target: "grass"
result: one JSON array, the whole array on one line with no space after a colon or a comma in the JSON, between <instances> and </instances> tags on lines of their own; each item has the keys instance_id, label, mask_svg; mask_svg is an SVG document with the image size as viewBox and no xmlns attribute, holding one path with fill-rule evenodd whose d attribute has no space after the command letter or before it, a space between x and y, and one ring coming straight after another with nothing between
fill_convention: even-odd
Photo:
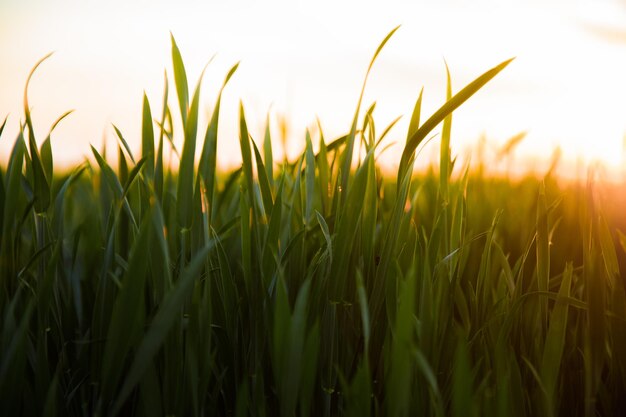
<instances>
[{"instance_id":1,"label":"grass","mask_svg":"<svg viewBox=\"0 0 626 417\"><path fill-rule=\"evenodd\" d=\"M143 97L141 155L134 155L118 129L118 167L111 167L105 154L92 147L95 163L85 161L67 175L55 174L49 134L38 148L25 90L23 124L5 168L0 171L0 415L129 415L387 416L618 415L626 405L626 294L621 271L626 263L622 213L602 199L602 187L593 184L561 186L550 172L541 180L529 178L517 182L483 176L482 171L458 167L450 149L452 113L509 64L506 60L453 95L449 75L446 103L422 123L420 94L414 109L396 177L385 176L375 162L381 139L389 130L376 130L373 106L362 114L361 96L348 134L331 142L306 134L304 151L297 160L274 163L269 126L262 141L249 135L243 104L240 108L241 168L229 173L218 172L216 150L221 95L237 66L227 74L207 126L199 126L200 80L190 97L183 59L172 37L173 74L178 108L171 110L167 76L162 107L157 110ZM439 169L414 177L412 166L421 145L443 123ZM164 148L173 142L172 111L180 111L184 138L178 171L173 172L163 159ZM364 148L356 165L351 165L356 146ZM368 71L393 31L381 42Z\"/></svg>"}]
</instances>

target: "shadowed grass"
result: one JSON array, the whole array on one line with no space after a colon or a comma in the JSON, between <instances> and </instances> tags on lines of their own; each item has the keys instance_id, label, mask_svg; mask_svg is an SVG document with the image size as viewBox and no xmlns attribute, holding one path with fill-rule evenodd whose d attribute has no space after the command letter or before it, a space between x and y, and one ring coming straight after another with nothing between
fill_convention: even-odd
<instances>
[{"instance_id":1,"label":"shadowed grass","mask_svg":"<svg viewBox=\"0 0 626 417\"><path fill-rule=\"evenodd\" d=\"M626 265L623 208L606 202L601 185L559 185L550 170L543 179L510 180L484 177L481 169L459 168L453 154L452 113L512 62L503 61L454 94L448 67L445 103L429 118L422 115L422 91L416 100L396 178L385 177L376 163L383 137L394 134L393 125L376 130L373 103L360 119L362 91L348 133L327 143L318 121L319 136L305 132L302 153L295 161L274 161L269 115L262 141L249 129L242 103L239 109L241 167L231 172L218 172L218 126L222 96L238 65L234 65L220 85L208 126L199 126L201 76L191 97L181 53L172 36L173 77L182 126L174 126L169 105L169 80L165 77L163 104L154 122L152 106L144 94L141 111L141 155L133 155L121 131L115 127L119 160L116 172L103 152L91 147L95 162L85 161L67 175L55 174L51 143L57 121L38 149L25 91L24 120L8 160L0 170L0 415L126 415L385 416L617 415L626 405L626 295L621 271ZM413 161L442 123L439 169L415 177ZM168 145L181 161L174 172L162 157ZM376 58L397 28L383 39L366 72L366 80ZM184 139L180 154L173 146L175 133ZM203 143L197 143L198 131L204 129Z\"/></svg>"}]
</instances>

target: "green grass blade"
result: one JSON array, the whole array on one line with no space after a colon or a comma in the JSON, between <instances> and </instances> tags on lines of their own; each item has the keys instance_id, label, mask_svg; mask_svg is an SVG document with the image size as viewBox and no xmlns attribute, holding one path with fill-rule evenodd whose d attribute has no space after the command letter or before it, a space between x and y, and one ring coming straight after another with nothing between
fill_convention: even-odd
<instances>
[{"instance_id":1,"label":"green grass blade","mask_svg":"<svg viewBox=\"0 0 626 417\"><path fill-rule=\"evenodd\" d=\"M204 179L208 201L209 201L210 213L214 212L214 195L216 188L217 151L218 129L222 93L230 79L238 68L239 62L230 69L220 90L211 119L206 131L199 166L199 173ZM209 225L211 223L209 218Z\"/></svg>"},{"instance_id":2,"label":"green grass blade","mask_svg":"<svg viewBox=\"0 0 626 417\"><path fill-rule=\"evenodd\" d=\"M161 122L159 123L159 136L155 167L155 177L154 184L155 192L160 201L163 201L163 186L164 174L163 151L163 138L166 130L163 127L165 123L168 110L168 103L169 86L167 74L165 71L164 78L164 88L162 109Z\"/></svg>"},{"instance_id":3,"label":"green grass blade","mask_svg":"<svg viewBox=\"0 0 626 417\"><path fill-rule=\"evenodd\" d=\"M240 189L241 197L239 198L240 222L241 244L241 258L245 287L249 292L252 280L252 245L251 226L252 218L251 220L252 211L251 206L243 196L244 192L243 185Z\"/></svg>"},{"instance_id":4,"label":"green grass blade","mask_svg":"<svg viewBox=\"0 0 626 417\"><path fill-rule=\"evenodd\" d=\"M31 71L27 79L24 91L24 111L29 133L28 137L30 150L34 181L35 203L34 208L37 213L41 213L47 210L51 200L49 181L46 177L44 168L42 164L35 138L35 134L32 122L28 98L28 88L30 81L36 70L42 63L53 54L49 53L37 62Z\"/></svg>"},{"instance_id":5,"label":"green grass blade","mask_svg":"<svg viewBox=\"0 0 626 417\"><path fill-rule=\"evenodd\" d=\"M105 160L95 148L91 145L92 152L99 166L104 177L105 181L109 187L115 194L117 198L121 199L123 194L123 189L120 183L118 178L112 169Z\"/></svg>"},{"instance_id":6,"label":"green grass blade","mask_svg":"<svg viewBox=\"0 0 626 417\"><path fill-rule=\"evenodd\" d=\"M50 204L50 185L45 173L45 169L41 160L33 132L29 128L29 143L34 181L35 204L34 206L36 213L42 213L46 211Z\"/></svg>"},{"instance_id":7,"label":"green grass blade","mask_svg":"<svg viewBox=\"0 0 626 417\"><path fill-rule=\"evenodd\" d=\"M442 106L408 139L402 155L398 172L398 182L401 182L405 172L409 169L409 162L417 147L421 142L445 117L451 113L479 90L488 82L507 66L514 58L511 58L494 67L477 78L456 94Z\"/></svg>"},{"instance_id":8,"label":"green grass blade","mask_svg":"<svg viewBox=\"0 0 626 417\"><path fill-rule=\"evenodd\" d=\"M537 209L537 226L536 245L537 267L537 276L538 290L546 292L549 288L550 260L550 246L548 230L548 210L545 192L545 186L542 182L540 186ZM543 299L540 304L540 316L543 324L542 325L546 323L547 316L547 303Z\"/></svg>"},{"instance_id":9,"label":"green grass blade","mask_svg":"<svg viewBox=\"0 0 626 417\"><path fill-rule=\"evenodd\" d=\"M8 120L8 115L7 115L4 120L2 124L1 126L0 124L0 137L1 137L5 127Z\"/></svg>"},{"instance_id":10,"label":"green grass blade","mask_svg":"<svg viewBox=\"0 0 626 417\"><path fill-rule=\"evenodd\" d=\"M53 156L51 146L51 135L54 130L61 121L75 111L73 110L69 110L61 115L52 125L48 134L46 138L42 144L40 148L40 154L42 163L46 177L47 177L51 183L53 179Z\"/></svg>"},{"instance_id":11,"label":"green grass blade","mask_svg":"<svg viewBox=\"0 0 626 417\"><path fill-rule=\"evenodd\" d=\"M412 388L411 382L413 369L410 365L414 341L414 315L415 307L416 275L413 267L402 284L399 297L397 311L393 328L391 346L390 373L386 385L386 408L389 416L407 416L410 405L410 395Z\"/></svg>"},{"instance_id":12,"label":"green grass blade","mask_svg":"<svg viewBox=\"0 0 626 417\"><path fill-rule=\"evenodd\" d=\"M41 145L40 150L41 161L46 178L50 179L50 183L52 183L54 172L53 153L52 155L51 142L49 135Z\"/></svg>"},{"instance_id":13,"label":"green grass blade","mask_svg":"<svg viewBox=\"0 0 626 417\"><path fill-rule=\"evenodd\" d=\"M395 253L398 242L398 236L400 232L406 203L411 183L411 179L412 163L409 168L405 169L402 177L398 177L396 198L393 205L380 256L380 263L377 267L375 281L373 285L373 294L381 294L387 281L387 276L392 266L392 260L396 257ZM415 104L412 114L407 135L407 144L419 128L423 93L423 88L422 88ZM374 320L378 320L383 311L383 297L375 297L370 300L372 316ZM415 149L410 156L412 162L415 155Z\"/></svg>"},{"instance_id":14,"label":"green grass blade","mask_svg":"<svg viewBox=\"0 0 626 417\"><path fill-rule=\"evenodd\" d=\"M113 123L112 126L119 140L126 151L133 164L137 163L136 162L130 147L119 129Z\"/></svg>"},{"instance_id":15,"label":"green grass blade","mask_svg":"<svg viewBox=\"0 0 626 417\"><path fill-rule=\"evenodd\" d=\"M556 394L559 372L561 366L566 337L569 305L564 299L570 296L573 268L572 264L568 263L563 274L557 300L550 316L549 324L545 339L540 370L541 379L546 391L546 415L558 415L558 403Z\"/></svg>"},{"instance_id":16,"label":"green grass blade","mask_svg":"<svg viewBox=\"0 0 626 417\"><path fill-rule=\"evenodd\" d=\"M263 146L263 153L266 171L270 186L274 187L274 183L273 164L274 164L271 138L270 125L270 118L268 113L266 120L266 125Z\"/></svg>"},{"instance_id":17,"label":"green grass blade","mask_svg":"<svg viewBox=\"0 0 626 417\"><path fill-rule=\"evenodd\" d=\"M411 116L406 141L409 142L411 137L417 132L420 126L421 107L424 88L422 87L419 94Z\"/></svg>"},{"instance_id":18,"label":"green grass blade","mask_svg":"<svg viewBox=\"0 0 626 417\"><path fill-rule=\"evenodd\" d=\"M372 381L367 359L363 358L360 363L352 380L349 386L344 383L344 389L346 401L345 414L348 417L368 417L371 415L373 394L372 393Z\"/></svg>"},{"instance_id":19,"label":"green grass blade","mask_svg":"<svg viewBox=\"0 0 626 417\"><path fill-rule=\"evenodd\" d=\"M310 281L306 280L300 289L298 293L290 323L285 354L285 367L281 376L281 385L282 389L281 404L282 416L290 416L294 414L301 387L302 379L303 357L304 349L308 299L310 286Z\"/></svg>"},{"instance_id":20,"label":"green grass blade","mask_svg":"<svg viewBox=\"0 0 626 417\"><path fill-rule=\"evenodd\" d=\"M470 356L468 346L468 342L464 335L459 335L456 344L456 350L454 356L454 360L452 372L452 411L451 415L455 417L472 417L478 415L473 397L473 384L474 378L471 371L471 367Z\"/></svg>"},{"instance_id":21,"label":"green grass blade","mask_svg":"<svg viewBox=\"0 0 626 417\"><path fill-rule=\"evenodd\" d=\"M305 170L305 211L304 216L305 224L309 224L312 219L312 213L314 200L315 186L315 159L313 151L311 138L308 129L306 135L305 160L306 161Z\"/></svg>"},{"instance_id":22,"label":"green grass blade","mask_svg":"<svg viewBox=\"0 0 626 417\"><path fill-rule=\"evenodd\" d=\"M37 62L31 70L27 78L24 90L23 99L24 113L26 118L25 123L29 130L30 134L34 137L34 131L33 127L32 122L28 97L28 88L31 80L38 67L54 53L51 52L46 55Z\"/></svg>"},{"instance_id":23,"label":"green grass blade","mask_svg":"<svg viewBox=\"0 0 626 417\"><path fill-rule=\"evenodd\" d=\"M150 105L147 96L144 91L142 108L142 158L148 158L146 161L146 166L144 170L146 176L150 181L154 176L154 169L155 171L154 163L155 156L154 141L154 134L152 116Z\"/></svg>"},{"instance_id":24,"label":"green grass blade","mask_svg":"<svg viewBox=\"0 0 626 417\"><path fill-rule=\"evenodd\" d=\"M258 179L259 184L264 208L264 212L268 218L273 209L273 201L272 197L271 188L265 167L259 151L254 140L251 140L253 147L257 169Z\"/></svg>"},{"instance_id":25,"label":"green grass blade","mask_svg":"<svg viewBox=\"0 0 626 417\"><path fill-rule=\"evenodd\" d=\"M240 146L242 158L242 165L244 176L245 191L247 194L249 207L252 209L253 215L253 220L256 216L254 192L254 184L251 153L250 138L248 131L243 104L244 103L240 102L240 136Z\"/></svg>"},{"instance_id":26,"label":"green grass blade","mask_svg":"<svg viewBox=\"0 0 626 417\"><path fill-rule=\"evenodd\" d=\"M186 72L180 51L172 33L171 36L171 48L173 68L176 88L183 126L186 126L188 113L189 99L188 85Z\"/></svg>"},{"instance_id":27,"label":"green grass blade","mask_svg":"<svg viewBox=\"0 0 626 417\"><path fill-rule=\"evenodd\" d=\"M22 177L22 170L26 149L22 133L20 132L11 152L7 169L6 184L6 196L17 196L20 192L20 181ZM10 234L10 230L14 224L14 219L17 214L18 204L18 199L14 198L8 198L4 201L3 212L3 226L2 241L9 238Z\"/></svg>"},{"instance_id":28,"label":"green grass blade","mask_svg":"<svg viewBox=\"0 0 626 417\"><path fill-rule=\"evenodd\" d=\"M113 399L124 371L125 358L130 350L132 342L142 327L144 304L142 300L149 261L149 256L145 251L151 240L152 230L151 223L153 214L149 213L143 220L130 254L128 267L122 282L122 287L117 296L114 303L103 354L100 407L108 408L109 404Z\"/></svg>"},{"instance_id":29,"label":"green grass blade","mask_svg":"<svg viewBox=\"0 0 626 417\"><path fill-rule=\"evenodd\" d=\"M302 417L307 417L311 415L311 411L314 400L314 395L317 387L316 380L318 369L318 361L320 346L320 328L317 322L308 333L305 340L302 355L302 361L301 380L299 398L299 406Z\"/></svg>"},{"instance_id":30,"label":"green grass blade","mask_svg":"<svg viewBox=\"0 0 626 417\"><path fill-rule=\"evenodd\" d=\"M371 327L369 309L366 292L361 272L357 270L356 278L357 282L357 298L359 303L364 343L365 360L369 359L369 345L371 333ZM327 244L330 246L329 238L327 238ZM318 215L318 221L319 219L319 213Z\"/></svg>"},{"instance_id":31,"label":"green grass blade","mask_svg":"<svg viewBox=\"0 0 626 417\"><path fill-rule=\"evenodd\" d=\"M341 186L344 191L343 198L346 198L348 187L348 180L350 176L350 168L352 163L353 151L356 134L356 129L358 122L358 118L367 80L374 63L382 49L388 41L399 28L401 26L398 26L393 29L387 35L379 45L371 60L365 75L356 109L351 128L346 140L346 146L341 156L341 166L340 164L342 179Z\"/></svg>"},{"instance_id":32,"label":"green grass blade","mask_svg":"<svg viewBox=\"0 0 626 417\"><path fill-rule=\"evenodd\" d=\"M363 197L367 188L368 176L368 171L367 167L371 158L373 158L373 149L367 155L362 166L357 171L352 186L348 192L345 204L343 208L343 213L339 219L336 228L336 237L333 243L334 252L333 257L334 261L332 265L331 274L333 278L332 283L331 296L334 300L343 299L347 279L347 275L350 268L350 256L354 247L353 245L361 218L363 207Z\"/></svg>"},{"instance_id":33,"label":"green grass blade","mask_svg":"<svg viewBox=\"0 0 626 417\"><path fill-rule=\"evenodd\" d=\"M192 220L194 176L196 141L200 94L201 84L204 72L204 70L198 81L186 121L184 135L185 135L178 176L177 197L177 206L178 219L180 226L184 229L190 229L192 224Z\"/></svg>"},{"instance_id":34,"label":"green grass blade","mask_svg":"<svg viewBox=\"0 0 626 417\"><path fill-rule=\"evenodd\" d=\"M600 215L598 221L598 238L600 245L602 256L607 274L609 278L609 284L614 285L616 284L616 280L619 278L620 274L619 264L613 240L606 217L604 215Z\"/></svg>"},{"instance_id":35,"label":"green grass blade","mask_svg":"<svg viewBox=\"0 0 626 417\"><path fill-rule=\"evenodd\" d=\"M326 250L328 254L331 265L332 263L332 256L333 250L332 239L328 224L327 223L322 214L316 211L316 217L322 231L325 240L326 246Z\"/></svg>"},{"instance_id":36,"label":"green grass blade","mask_svg":"<svg viewBox=\"0 0 626 417\"><path fill-rule=\"evenodd\" d=\"M145 169L150 157L149 155L143 157L133 168L128 175L128 177L124 186L122 194L122 199L127 198L130 188L139 174Z\"/></svg>"},{"instance_id":37,"label":"green grass blade","mask_svg":"<svg viewBox=\"0 0 626 417\"><path fill-rule=\"evenodd\" d=\"M324 139L321 124L318 119L318 125L320 134L319 147L319 151L316 160L318 175L319 187L321 196L322 208L322 213L326 214L330 214L330 200L331 198L330 193L332 186L330 181L331 175L328 159L327 148Z\"/></svg>"},{"instance_id":38,"label":"green grass blade","mask_svg":"<svg viewBox=\"0 0 626 417\"><path fill-rule=\"evenodd\" d=\"M198 279L211 247L207 246L196 253L191 261L181 273L176 284L166 296L156 313L147 331L137 349L134 360L128 372L114 406L112 414L116 415L134 388L139 382L163 344L167 335L182 312L182 307L195 283Z\"/></svg>"},{"instance_id":39,"label":"green grass blade","mask_svg":"<svg viewBox=\"0 0 626 417\"><path fill-rule=\"evenodd\" d=\"M451 157L450 152L450 143L452 119L452 111L444 117L441 140L440 153L440 191L444 206L447 205L449 198L448 186L450 178ZM452 94L451 80L449 68L445 62L447 82L446 93L446 102L450 101Z\"/></svg>"},{"instance_id":40,"label":"green grass blade","mask_svg":"<svg viewBox=\"0 0 626 417\"><path fill-rule=\"evenodd\" d=\"M373 157L367 160L364 164L365 169L367 169L367 179L365 191L362 197L363 210L361 226L362 246L362 252L364 259L366 276L371 280L375 273L376 247L376 238L377 218L379 213L378 202L378 181L375 162ZM375 152L375 145L372 140L371 147L371 153Z\"/></svg>"},{"instance_id":41,"label":"green grass blade","mask_svg":"<svg viewBox=\"0 0 626 417\"><path fill-rule=\"evenodd\" d=\"M84 163L76 168L61 186L55 197L55 201L53 221L54 230L57 237L63 237L63 224L64 220L63 215L67 191L69 187L79 179L82 174L88 167L88 163Z\"/></svg>"}]
</instances>

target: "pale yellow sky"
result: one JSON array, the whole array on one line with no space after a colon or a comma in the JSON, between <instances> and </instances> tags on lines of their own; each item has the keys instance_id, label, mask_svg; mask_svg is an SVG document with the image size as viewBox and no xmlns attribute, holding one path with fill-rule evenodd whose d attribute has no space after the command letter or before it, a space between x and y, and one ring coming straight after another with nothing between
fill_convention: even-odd
<instances>
[{"instance_id":1,"label":"pale yellow sky","mask_svg":"<svg viewBox=\"0 0 626 417\"><path fill-rule=\"evenodd\" d=\"M231 64L241 60L240 68L226 91L222 106L220 162L224 167L238 161L237 120L238 100L243 99L255 138L260 137L267 110L289 116L293 138L289 145L291 154L302 149L304 129L320 117L328 140L348 130L365 70L377 45L392 27L403 24L378 59L366 91L365 106L377 100L375 116L379 132L396 116L405 115L388 139L399 142L379 159L392 169L398 162L409 116L420 87L425 86L424 112L429 114L442 104L445 93L444 57L450 67L456 91L488 68L514 55L515 62L456 112L453 124L453 153L464 155L485 135L492 150L520 131L529 130L527 138L518 147L513 167L543 169L556 146L562 148L564 173L573 176L580 161L602 160L617 176L623 173L626 117L626 3L618 1L572 2L471 1L375 2L183 2L113 1L103 5L97 2L74 1L0 0L0 117L10 113L9 122L0 143L0 161L6 161L19 124L23 86L31 66L47 52L56 51L52 58L41 66L31 85L30 99L39 140L43 140L50 124L67 109L77 109L52 135L56 162L68 164L81 160L89 151L89 143L100 146L104 135L115 145L110 123L115 123L138 150L142 93L145 88L154 108L160 107L163 71L170 68L169 30L173 32L183 54L192 86L205 63L217 53L205 76L202 104L206 113L212 107L218 87ZM438 142L434 141L422 154L423 161L436 154Z\"/></svg>"}]
</instances>

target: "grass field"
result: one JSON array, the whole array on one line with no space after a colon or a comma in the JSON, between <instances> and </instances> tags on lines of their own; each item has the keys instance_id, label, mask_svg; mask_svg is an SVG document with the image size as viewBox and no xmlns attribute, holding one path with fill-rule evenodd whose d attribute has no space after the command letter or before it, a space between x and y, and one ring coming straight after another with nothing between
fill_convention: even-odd
<instances>
[{"instance_id":1,"label":"grass field","mask_svg":"<svg viewBox=\"0 0 626 417\"><path fill-rule=\"evenodd\" d=\"M172 38L173 89L166 84L160 106L143 99L141 155L133 155L119 130L118 166L110 166L104 153L92 147L93 161L81 163L68 176L55 172L49 138L35 138L26 94L22 127L10 157L0 170L0 415L27 415L326 416L514 416L518 415L569 416L621 415L626 409L626 296L621 270L626 267L623 207L615 203L619 190L593 184L560 183L549 171L543 179L508 180L484 176L479 169L457 166L450 148L452 112L509 64L509 60L491 69L453 96L448 83L447 102L431 116L420 115L421 97L417 98L397 175L384 175L376 163L380 140L389 130L375 125L373 107L361 109L360 100L348 135L334 140L306 135L306 149L296 161L274 161L269 128L264 138L250 137L242 105L240 112L241 168L229 173L217 170L219 96L208 126L199 126L200 87L190 92L180 52ZM441 122L440 164L424 174L413 176L413 160ZM175 135L185 135L178 169L174 173L162 156ZM183 126L172 126L172 112L180 112ZM226 76L224 86L236 70L236 65ZM179 105L168 108L171 95ZM393 32L381 44L373 60Z\"/></svg>"}]
</instances>

